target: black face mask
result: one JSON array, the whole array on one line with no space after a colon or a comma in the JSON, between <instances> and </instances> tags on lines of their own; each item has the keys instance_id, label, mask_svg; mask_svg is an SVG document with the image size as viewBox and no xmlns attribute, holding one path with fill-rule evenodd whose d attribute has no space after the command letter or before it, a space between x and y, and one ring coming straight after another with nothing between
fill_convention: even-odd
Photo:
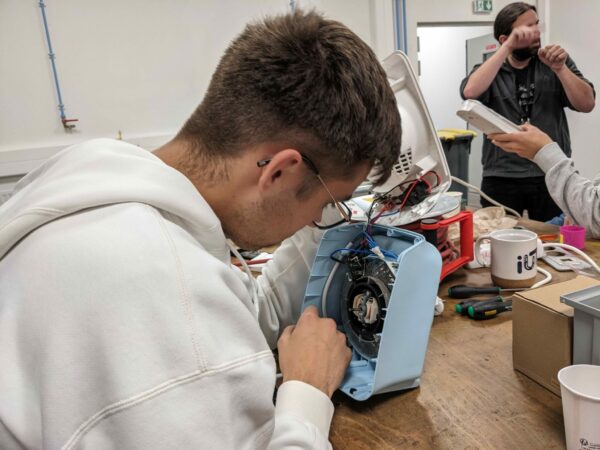
<instances>
[{"instance_id":1,"label":"black face mask","mask_svg":"<svg viewBox=\"0 0 600 450\"><path fill-rule=\"evenodd\" d=\"M524 61L538 54L538 48L536 47L527 47L525 48L514 49L512 52L512 56L518 61Z\"/></svg>"}]
</instances>

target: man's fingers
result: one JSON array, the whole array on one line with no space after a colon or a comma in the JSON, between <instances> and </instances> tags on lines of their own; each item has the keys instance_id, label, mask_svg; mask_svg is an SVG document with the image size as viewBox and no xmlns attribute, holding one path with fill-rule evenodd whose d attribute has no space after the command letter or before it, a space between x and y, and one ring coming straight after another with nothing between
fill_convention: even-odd
<instances>
[{"instance_id":1,"label":"man's fingers","mask_svg":"<svg viewBox=\"0 0 600 450\"><path fill-rule=\"evenodd\" d=\"M503 133L501 134L495 134L493 138L492 137L492 142L510 142L514 140L514 136L510 136L513 134L511 133Z\"/></svg>"},{"instance_id":2,"label":"man's fingers","mask_svg":"<svg viewBox=\"0 0 600 450\"><path fill-rule=\"evenodd\" d=\"M556 59L558 56L563 50L561 47L557 46L548 51L547 55L548 59L552 60L556 60Z\"/></svg>"},{"instance_id":3,"label":"man's fingers","mask_svg":"<svg viewBox=\"0 0 600 450\"><path fill-rule=\"evenodd\" d=\"M539 50L538 53L540 59L548 64L564 63L569 55L566 50L559 45L555 44L550 44Z\"/></svg>"},{"instance_id":4,"label":"man's fingers","mask_svg":"<svg viewBox=\"0 0 600 450\"><path fill-rule=\"evenodd\" d=\"M532 130L537 128L528 122L524 123L525 124L520 125L520 127L523 131L527 131Z\"/></svg>"},{"instance_id":5,"label":"man's fingers","mask_svg":"<svg viewBox=\"0 0 600 450\"><path fill-rule=\"evenodd\" d=\"M303 316L312 317L319 317L319 315L317 307L313 305L310 305L304 310L301 316L301 319Z\"/></svg>"},{"instance_id":6,"label":"man's fingers","mask_svg":"<svg viewBox=\"0 0 600 450\"><path fill-rule=\"evenodd\" d=\"M293 332L295 328L295 326L294 325L290 325L286 327L282 333L279 339L281 341L282 339L285 340L289 338Z\"/></svg>"},{"instance_id":7,"label":"man's fingers","mask_svg":"<svg viewBox=\"0 0 600 450\"><path fill-rule=\"evenodd\" d=\"M518 150L522 147L517 142L511 141L509 142L497 142L494 144L506 151L513 152L518 152Z\"/></svg>"}]
</instances>

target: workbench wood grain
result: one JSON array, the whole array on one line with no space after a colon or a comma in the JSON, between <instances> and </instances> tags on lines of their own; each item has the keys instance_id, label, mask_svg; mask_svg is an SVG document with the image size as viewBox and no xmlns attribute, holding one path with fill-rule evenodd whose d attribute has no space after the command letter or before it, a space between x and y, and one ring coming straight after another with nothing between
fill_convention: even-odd
<instances>
[{"instance_id":1,"label":"workbench wood grain","mask_svg":"<svg viewBox=\"0 0 600 450\"><path fill-rule=\"evenodd\" d=\"M364 402L355 401L338 392L333 399L336 406L330 436L334 449L403 449L407 448L430 449L565 449L561 402L560 398L512 368L512 312L506 312L489 321L473 321L454 313L454 306L458 300L447 299L444 313L434 319L420 387L412 390L375 396ZM447 277L440 286L439 295L446 300L448 287L456 284L491 285L488 269L466 270L462 268ZM523 225L539 233L556 232L556 228L531 221L520 221ZM558 272L541 263L554 277L553 282L564 281L574 277L574 272ZM596 262L600 256L600 242L589 241L585 250Z\"/></svg>"}]
</instances>

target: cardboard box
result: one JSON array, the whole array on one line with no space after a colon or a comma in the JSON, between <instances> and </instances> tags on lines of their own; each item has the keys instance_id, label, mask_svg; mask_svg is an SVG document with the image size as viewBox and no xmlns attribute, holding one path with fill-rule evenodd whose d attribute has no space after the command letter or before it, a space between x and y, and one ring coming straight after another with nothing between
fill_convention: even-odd
<instances>
[{"instance_id":1,"label":"cardboard box","mask_svg":"<svg viewBox=\"0 0 600 450\"><path fill-rule=\"evenodd\" d=\"M513 296L513 367L560 397L560 384L557 378L558 371L562 368L572 364L573 308L560 302L560 296L572 292L600 284L598 280L582 276L578 276L571 280L559 283L550 284L536 289L519 292Z\"/></svg>"}]
</instances>

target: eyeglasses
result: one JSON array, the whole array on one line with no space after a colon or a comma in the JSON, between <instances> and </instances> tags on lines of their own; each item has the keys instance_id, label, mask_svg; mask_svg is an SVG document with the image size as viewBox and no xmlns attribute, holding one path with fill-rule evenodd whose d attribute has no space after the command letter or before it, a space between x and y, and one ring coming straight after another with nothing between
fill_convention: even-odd
<instances>
[{"instance_id":1,"label":"eyeglasses","mask_svg":"<svg viewBox=\"0 0 600 450\"><path fill-rule=\"evenodd\" d=\"M322 178L316 166L313 161L303 154L301 154L302 160L315 175L325 190L331 198L333 204L343 218L341 221L328 225L322 225L314 223L318 228L324 229L331 228L345 222L351 223L351 212L345 204L335 199L331 192ZM267 165L272 160L270 158L257 161L257 166L261 168Z\"/></svg>"}]
</instances>

